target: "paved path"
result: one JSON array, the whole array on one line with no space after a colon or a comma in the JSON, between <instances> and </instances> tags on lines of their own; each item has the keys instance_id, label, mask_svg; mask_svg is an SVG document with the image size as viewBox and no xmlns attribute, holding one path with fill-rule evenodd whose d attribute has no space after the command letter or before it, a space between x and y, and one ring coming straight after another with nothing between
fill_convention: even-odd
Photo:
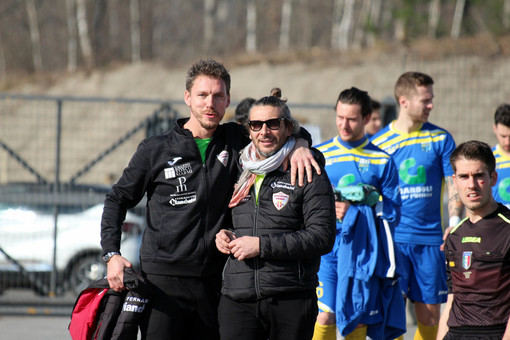
<instances>
[{"instance_id":1,"label":"paved path","mask_svg":"<svg viewBox=\"0 0 510 340\"><path fill-rule=\"evenodd\" d=\"M69 317L57 316L45 316L41 315L23 316L4 316L0 315L0 324L1 334L0 339L32 340L37 339L66 340L71 339L67 328L70 320ZM412 340L417 326L409 325L408 327L408 331L404 336L404 340Z\"/></svg>"},{"instance_id":2,"label":"paved path","mask_svg":"<svg viewBox=\"0 0 510 340\"><path fill-rule=\"evenodd\" d=\"M0 339L11 340L9 339L24 340L42 339L61 340L71 340L68 330L68 326L70 321L70 314L75 298L71 296L55 298L39 297L28 291L20 290L11 290L0 296L0 326L1 332ZM412 324L408 324L408 331L404 336L404 340L412 340L417 327Z\"/></svg>"}]
</instances>

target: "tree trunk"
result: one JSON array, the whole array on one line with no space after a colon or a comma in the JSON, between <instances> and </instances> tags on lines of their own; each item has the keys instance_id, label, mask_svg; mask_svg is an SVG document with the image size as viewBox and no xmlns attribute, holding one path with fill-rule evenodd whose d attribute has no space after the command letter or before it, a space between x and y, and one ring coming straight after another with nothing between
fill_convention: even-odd
<instances>
[{"instance_id":1,"label":"tree trunk","mask_svg":"<svg viewBox=\"0 0 510 340\"><path fill-rule=\"evenodd\" d=\"M367 34L367 46L371 46L375 45L376 37L376 32L378 32L380 28L381 22L383 4L383 0L372 0L369 22L369 28Z\"/></svg>"},{"instance_id":2,"label":"tree trunk","mask_svg":"<svg viewBox=\"0 0 510 340\"><path fill-rule=\"evenodd\" d=\"M510 29L510 0L504 0L503 9L503 25L506 30Z\"/></svg>"},{"instance_id":3,"label":"tree trunk","mask_svg":"<svg viewBox=\"0 0 510 340\"><path fill-rule=\"evenodd\" d=\"M463 15L464 17L465 0L456 0L456 4L455 8L453 21L450 36L453 39L458 39L460 35L460 32L462 23Z\"/></svg>"},{"instance_id":4,"label":"tree trunk","mask_svg":"<svg viewBox=\"0 0 510 340\"><path fill-rule=\"evenodd\" d=\"M257 51L256 27L257 16L257 12L255 0L247 0L247 9L246 32L246 52L253 53Z\"/></svg>"},{"instance_id":5,"label":"tree trunk","mask_svg":"<svg viewBox=\"0 0 510 340\"><path fill-rule=\"evenodd\" d=\"M354 9L354 0L345 0L345 8L342 16L342 20L340 24L339 41L339 49L348 49L350 46L350 38L352 29L353 19L352 21Z\"/></svg>"},{"instance_id":6,"label":"tree trunk","mask_svg":"<svg viewBox=\"0 0 510 340\"><path fill-rule=\"evenodd\" d=\"M302 16L300 20L301 33L298 35L299 41L299 47L302 48L307 49L314 45L314 42L312 40L312 26L311 22L312 22L311 16L312 14L310 9L312 9L314 5L313 0L300 0L305 10L302 12Z\"/></svg>"},{"instance_id":7,"label":"tree trunk","mask_svg":"<svg viewBox=\"0 0 510 340\"><path fill-rule=\"evenodd\" d=\"M357 24L355 30L353 42L353 46L357 48L361 48L365 45L367 28L369 27L370 14L372 5L372 0L363 0L362 6L360 11L358 23Z\"/></svg>"},{"instance_id":8,"label":"tree trunk","mask_svg":"<svg viewBox=\"0 0 510 340\"><path fill-rule=\"evenodd\" d=\"M214 18L215 0L204 0L204 30L203 34L204 38L203 45L205 53L209 52L213 42L214 34Z\"/></svg>"},{"instance_id":9,"label":"tree trunk","mask_svg":"<svg viewBox=\"0 0 510 340\"><path fill-rule=\"evenodd\" d=\"M119 9L118 0L108 0L107 6L109 26L109 46L112 59L121 59L120 46L121 39L120 36L120 24L118 8Z\"/></svg>"},{"instance_id":10,"label":"tree trunk","mask_svg":"<svg viewBox=\"0 0 510 340\"><path fill-rule=\"evenodd\" d=\"M0 80L6 77L6 64L4 50L3 45L1 31L0 34Z\"/></svg>"},{"instance_id":11,"label":"tree trunk","mask_svg":"<svg viewBox=\"0 0 510 340\"><path fill-rule=\"evenodd\" d=\"M130 25L131 47L131 59L132 63L135 63L141 61L141 40L140 33L141 35L140 24L140 7L139 0L130 0Z\"/></svg>"},{"instance_id":12,"label":"tree trunk","mask_svg":"<svg viewBox=\"0 0 510 340\"><path fill-rule=\"evenodd\" d=\"M32 48L32 58L35 71L39 72L43 70L43 66L41 52L41 45L38 24L37 12L34 0L25 0L28 17L29 23L30 33Z\"/></svg>"},{"instance_id":13,"label":"tree trunk","mask_svg":"<svg viewBox=\"0 0 510 340\"><path fill-rule=\"evenodd\" d=\"M292 13L292 0L283 0L282 11L281 24L280 33L280 37L279 46L280 50L289 50L290 34L290 29Z\"/></svg>"},{"instance_id":14,"label":"tree trunk","mask_svg":"<svg viewBox=\"0 0 510 340\"><path fill-rule=\"evenodd\" d=\"M105 51L105 45L106 35L104 29L106 6L106 0L94 0L94 4L93 27L94 36L93 37L93 44L94 58L96 65L100 65L104 64L105 56L111 57Z\"/></svg>"},{"instance_id":15,"label":"tree trunk","mask_svg":"<svg viewBox=\"0 0 510 340\"><path fill-rule=\"evenodd\" d=\"M94 65L94 60L89 36L87 19L86 10L86 5L85 0L77 0L77 6L76 10L77 24L79 37L79 41L83 58L85 62L87 69L91 70Z\"/></svg>"},{"instance_id":16,"label":"tree trunk","mask_svg":"<svg viewBox=\"0 0 510 340\"><path fill-rule=\"evenodd\" d=\"M331 46L334 50L339 48L340 35L341 25L342 14L344 5L344 0L335 0L334 6L333 19L332 29L331 40Z\"/></svg>"},{"instance_id":17,"label":"tree trunk","mask_svg":"<svg viewBox=\"0 0 510 340\"><path fill-rule=\"evenodd\" d=\"M440 16L441 8L441 0L432 0L430 1L429 10L428 31L428 37L431 38L436 38L438 25Z\"/></svg>"},{"instance_id":18,"label":"tree trunk","mask_svg":"<svg viewBox=\"0 0 510 340\"><path fill-rule=\"evenodd\" d=\"M68 33L68 56L67 71L71 73L75 72L77 68L77 32L76 21L75 0L66 0L66 13Z\"/></svg>"}]
</instances>

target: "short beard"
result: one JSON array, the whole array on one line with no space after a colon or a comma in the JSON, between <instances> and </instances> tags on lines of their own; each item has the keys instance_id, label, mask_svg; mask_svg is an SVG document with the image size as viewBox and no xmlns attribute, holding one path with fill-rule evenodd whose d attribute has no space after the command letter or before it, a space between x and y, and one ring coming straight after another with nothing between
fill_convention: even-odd
<instances>
[{"instance_id":1,"label":"short beard","mask_svg":"<svg viewBox=\"0 0 510 340\"><path fill-rule=\"evenodd\" d=\"M264 152L260 150L257 150L260 155L266 158L268 158L272 156L278 152L279 150L280 149L275 149L273 150L268 152Z\"/></svg>"},{"instance_id":2,"label":"short beard","mask_svg":"<svg viewBox=\"0 0 510 340\"><path fill-rule=\"evenodd\" d=\"M205 122L201 121L199 121L201 127L207 130L213 130L217 128L219 124L217 123L207 122L207 125Z\"/></svg>"}]
</instances>

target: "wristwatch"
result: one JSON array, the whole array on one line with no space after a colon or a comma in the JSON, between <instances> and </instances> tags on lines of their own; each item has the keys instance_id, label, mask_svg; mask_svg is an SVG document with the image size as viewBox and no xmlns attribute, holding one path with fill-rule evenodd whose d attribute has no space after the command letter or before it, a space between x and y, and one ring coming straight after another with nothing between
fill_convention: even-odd
<instances>
[{"instance_id":1,"label":"wristwatch","mask_svg":"<svg viewBox=\"0 0 510 340\"><path fill-rule=\"evenodd\" d=\"M115 251L113 252L109 252L103 255L102 258L107 264L111 258L115 255L121 255L120 252L115 252Z\"/></svg>"}]
</instances>

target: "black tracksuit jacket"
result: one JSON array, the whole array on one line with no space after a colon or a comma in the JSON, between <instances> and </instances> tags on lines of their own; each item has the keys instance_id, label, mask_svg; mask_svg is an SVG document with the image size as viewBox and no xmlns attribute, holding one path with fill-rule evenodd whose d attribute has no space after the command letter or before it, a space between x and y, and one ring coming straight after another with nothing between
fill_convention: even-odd
<instances>
[{"instance_id":1,"label":"black tracksuit jacket","mask_svg":"<svg viewBox=\"0 0 510 340\"><path fill-rule=\"evenodd\" d=\"M249 141L245 128L235 123L228 123L220 125L215 132L207 149L205 164L202 163L199 150L191 132L183 128L188 119L179 119L175 128L160 135L143 140L117 183L106 197L101 225L101 243L104 253L120 250L121 226L127 210L137 205L147 192L147 223L140 252L142 270L146 273L176 276L201 277L220 273L223 266L225 257L215 248L215 234L225 225L231 225L230 210L226 207L232 195L235 182L238 176L238 159L240 151Z\"/></svg>"}]
</instances>

